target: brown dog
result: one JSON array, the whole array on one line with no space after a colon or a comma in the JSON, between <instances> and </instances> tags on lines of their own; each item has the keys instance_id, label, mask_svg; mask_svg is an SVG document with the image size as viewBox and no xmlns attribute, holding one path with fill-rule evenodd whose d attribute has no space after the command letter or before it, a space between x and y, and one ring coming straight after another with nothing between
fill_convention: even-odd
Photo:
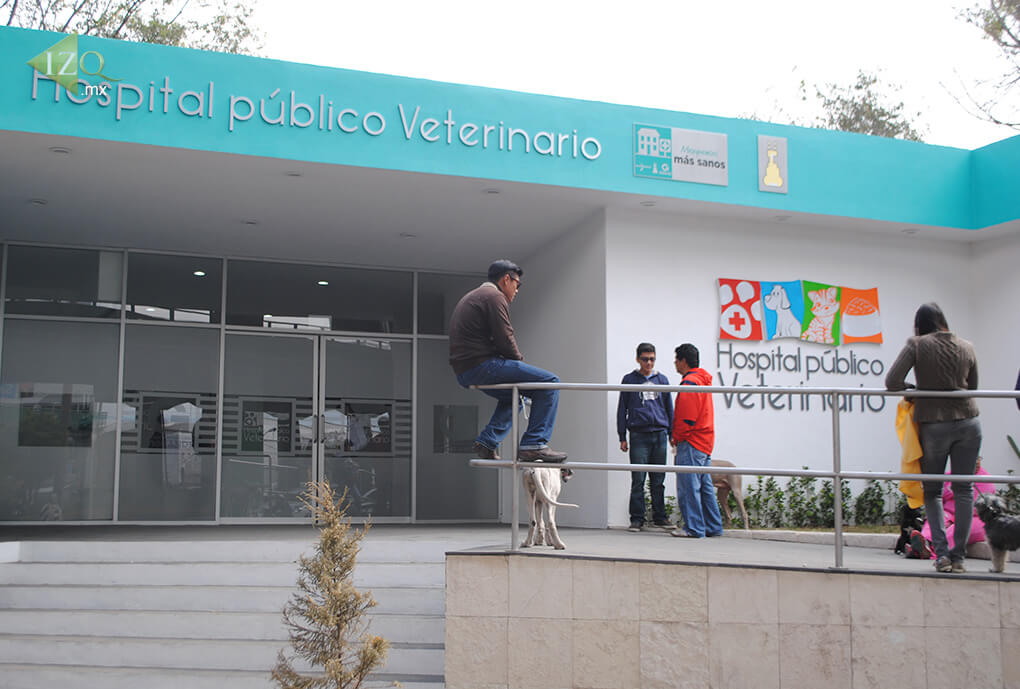
<instances>
[{"instance_id":1,"label":"brown dog","mask_svg":"<svg viewBox=\"0 0 1020 689\"><path fill-rule=\"evenodd\" d=\"M718 500L724 511L726 525L729 526L732 522L732 517L728 503L728 496L732 493L740 510L743 520L745 530L747 530L749 523L742 495L742 474L712 474L712 482L718 493ZM724 460L712 459L711 466L734 467L732 463Z\"/></svg>"}]
</instances>

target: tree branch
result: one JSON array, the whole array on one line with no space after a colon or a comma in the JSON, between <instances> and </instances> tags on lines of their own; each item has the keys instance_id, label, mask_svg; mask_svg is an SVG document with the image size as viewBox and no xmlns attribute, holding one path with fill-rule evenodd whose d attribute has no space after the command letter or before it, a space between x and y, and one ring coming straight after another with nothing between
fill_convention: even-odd
<instances>
[{"instance_id":1,"label":"tree branch","mask_svg":"<svg viewBox=\"0 0 1020 689\"><path fill-rule=\"evenodd\" d=\"M62 33L66 33L68 27L73 19L78 13L85 5L88 0L81 0L77 5L72 7L72 10L70 14L59 30Z\"/></svg>"},{"instance_id":2,"label":"tree branch","mask_svg":"<svg viewBox=\"0 0 1020 689\"><path fill-rule=\"evenodd\" d=\"M995 1L990 2L991 10L995 15L998 27L1000 27L1001 32L1008 35L1014 45L1009 46L998 36L994 37L996 41L1005 49L1016 49L1020 48L1020 39L1010 30L1007 17L1000 13Z\"/></svg>"},{"instance_id":3,"label":"tree branch","mask_svg":"<svg viewBox=\"0 0 1020 689\"><path fill-rule=\"evenodd\" d=\"M11 26L14 17L17 10L18 4L18 0L14 0L12 4L9 16L6 25ZM1 7L5 6L10 0L5 0L4 4L0 6Z\"/></svg>"}]
</instances>

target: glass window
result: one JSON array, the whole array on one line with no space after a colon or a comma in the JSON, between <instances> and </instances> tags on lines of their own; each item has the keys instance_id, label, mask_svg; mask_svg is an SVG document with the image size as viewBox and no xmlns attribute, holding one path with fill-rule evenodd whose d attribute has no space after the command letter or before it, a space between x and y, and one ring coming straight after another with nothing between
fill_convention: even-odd
<instances>
[{"instance_id":1,"label":"glass window","mask_svg":"<svg viewBox=\"0 0 1020 689\"><path fill-rule=\"evenodd\" d=\"M325 448L324 472L337 493L347 492L352 516L409 517L410 512L411 404L411 342L372 338L324 338L323 374L325 405L323 416Z\"/></svg>"},{"instance_id":2,"label":"glass window","mask_svg":"<svg viewBox=\"0 0 1020 689\"><path fill-rule=\"evenodd\" d=\"M294 331L346 330L372 332L410 332L412 321L412 275L404 272L245 261L232 261L228 263L227 324L252 326Z\"/></svg>"},{"instance_id":3,"label":"glass window","mask_svg":"<svg viewBox=\"0 0 1020 689\"><path fill-rule=\"evenodd\" d=\"M117 405L116 397L119 333L119 324L6 320L4 325L2 375L0 381L0 520L52 521L113 519L113 485ZM125 426L134 419L124 418Z\"/></svg>"},{"instance_id":4,"label":"glass window","mask_svg":"<svg viewBox=\"0 0 1020 689\"><path fill-rule=\"evenodd\" d=\"M11 314L23 314L120 318L123 254L116 251L100 251L11 246L7 262L6 313Z\"/></svg>"},{"instance_id":5,"label":"glass window","mask_svg":"<svg viewBox=\"0 0 1020 689\"><path fill-rule=\"evenodd\" d=\"M299 499L307 482L312 481L315 424L313 400L314 374L314 345L312 337L270 337L258 335L228 335L226 339L224 379L221 517L307 519L310 515Z\"/></svg>"},{"instance_id":6,"label":"glass window","mask_svg":"<svg viewBox=\"0 0 1020 689\"><path fill-rule=\"evenodd\" d=\"M474 456L473 445L478 432L488 421L495 407L495 400L476 390L467 390L459 386L447 362L449 345L443 340L420 340L418 344L418 419L417 428L416 517L420 520L498 520L499 497L498 492L499 471L471 467L467 461Z\"/></svg>"},{"instance_id":7,"label":"glass window","mask_svg":"<svg viewBox=\"0 0 1020 689\"><path fill-rule=\"evenodd\" d=\"M464 294L480 285L486 278L482 275L470 276L421 273L418 278L418 332L422 334L448 335L449 320L453 309Z\"/></svg>"},{"instance_id":8,"label":"glass window","mask_svg":"<svg viewBox=\"0 0 1020 689\"><path fill-rule=\"evenodd\" d=\"M127 300L127 318L134 319L212 323L220 323L222 272L222 260L216 259L178 256L130 253L128 257Z\"/></svg>"},{"instance_id":9,"label":"glass window","mask_svg":"<svg viewBox=\"0 0 1020 689\"><path fill-rule=\"evenodd\" d=\"M213 520L215 516L217 396L218 380L219 334L217 330L189 328L130 326L126 329L123 407L126 416L134 419L134 423L122 425L119 503L119 519L131 521L168 520Z\"/></svg>"}]
</instances>

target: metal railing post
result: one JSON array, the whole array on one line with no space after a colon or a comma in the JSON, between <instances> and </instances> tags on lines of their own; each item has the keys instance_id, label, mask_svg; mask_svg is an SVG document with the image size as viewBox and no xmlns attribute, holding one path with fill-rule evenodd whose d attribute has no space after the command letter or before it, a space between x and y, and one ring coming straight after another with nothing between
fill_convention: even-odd
<instances>
[{"instance_id":1,"label":"metal railing post","mask_svg":"<svg viewBox=\"0 0 1020 689\"><path fill-rule=\"evenodd\" d=\"M834 528L835 568L843 568L843 525L842 502L841 455L840 441L839 392L833 391L831 396L832 412L833 471Z\"/></svg>"},{"instance_id":2,"label":"metal railing post","mask_svg":"<svg viewBox=\"0 0 1020 689\"><path fill-rule=\"evenodd\" d=\"M511 474L512 478L512 518L511 541L511 551L519 550L519 497L519 468L518 464L519 458L519 424L518 413L520 401L520 394L519 389L515 384L512 390L512 426L510 447L513 465Z\"/></svg>"}]
</instances>

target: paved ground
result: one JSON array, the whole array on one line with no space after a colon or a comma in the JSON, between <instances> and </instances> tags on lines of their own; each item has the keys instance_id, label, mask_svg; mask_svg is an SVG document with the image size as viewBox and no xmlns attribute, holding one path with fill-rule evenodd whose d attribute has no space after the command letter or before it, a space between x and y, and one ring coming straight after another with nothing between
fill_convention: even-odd
<instances>
[{"instance_id":1,"label":"paved ground","mask_svg":"<svg viewBox=\"0 0 1020 689\"><path fill-rule=\"evenodd\" d=\"M627 560L741 565L828 570L836 566L832 533L807 532L729 530L721 538L701 539L673 538L667 531L651 528L639 533L631 533L623 529L585 529L564 527L559 530L568 550L559 551L543 546L521 550L526 554L606 558ZM244 526L209 527L99 527L20 527L5 529L0 535L0 540L293 540L314 540L316 531L310 526ZM470 550L503 551L510 549L511 529L505 525L384 525L373 526L367 538L374 541L409 542L448 542L450 551ZM930 561L910 560L893 554L894 534L846 534L843 552L843 569L901 575L935 575ZM968 576L1020 580L1020 562L1007 563L1006 572L1000 575L988 574L988 559L967 559ZM521 527L520 538L526 536L526 528Z\"/></svg>"}]
</instances>

